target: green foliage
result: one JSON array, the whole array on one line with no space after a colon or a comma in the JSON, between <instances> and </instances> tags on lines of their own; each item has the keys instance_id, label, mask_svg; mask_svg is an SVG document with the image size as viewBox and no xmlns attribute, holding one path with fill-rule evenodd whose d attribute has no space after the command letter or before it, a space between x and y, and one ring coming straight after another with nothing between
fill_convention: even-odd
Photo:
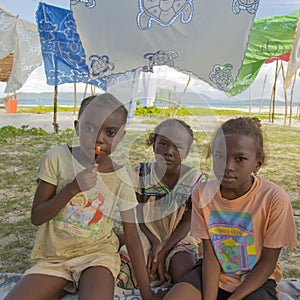
<instances>
[{"instance_id":1,"label":"green foliage","mask_svg":"<svg viewBox=\"0 0 300 300\"><path fill-rule=\"evenodd\" d=\"M53 112L53 106L49 106L40 105L36 106L19 106L17 112L18 113L34 113L41 114L49 112ZM59 106L58 104L57 108L57 112L73 112L74 110L74 108L70 106ZM77 110L78 112L78 109Z\"/></svg>"},{"instance_id":2,"label":"green foliage","mask_svg":"<svg viewBox=\"0 0 300 300\"><path fill-rule=\"evenodd\" d=\"M146 107L141 106L137 106L136 108L135 115L138 116L158 116L162 114L162 110L156 106Z\"/></svg>"},{"instance_id":3,"label":"green foliage","mask_svg":"<svg viewBox=\"0 0 300 300\"><path fill-rule=\"evenodd\" d=\"M44 129L40 128L29 128L29 125L23 125L19 128L18 128L11 126L4 126L0 128L0 142L3 143L7 143L7 140L12 137L21 136L40 135L46 135L47 133Z\"/></svg>"},{"instance_id":4,"label":"green foliage","mask_svg":"<svg viewBox=\"0 0 300 300\"><path fill-rule=\"evenodd\" d=\"M182 106L178 107L178 109L176 105L170 105L166 107L153 106L149 107L145 107L138 105L136 106L135 116L149 116L153 117L158 116L172 117L181 116L205 116L212 115L210 116L221 115L227 115L246 114L238 110L230 109L226 110L222 109L217 109L206 107L188 107Z\"/></svg>"}]
</instances>

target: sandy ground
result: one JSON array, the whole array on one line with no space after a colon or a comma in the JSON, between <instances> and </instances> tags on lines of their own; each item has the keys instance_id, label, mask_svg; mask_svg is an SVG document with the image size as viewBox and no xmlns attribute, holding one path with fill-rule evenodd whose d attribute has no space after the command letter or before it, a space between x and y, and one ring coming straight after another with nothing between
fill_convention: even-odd
<instances>
[{"instance_id":1,"label":"sandy ground","mask_svg":"<svg viewBox=\"0 0 300 300\"><path fill-rule=\"evenodd\" d=\"M54 116L53 112L40 114L34 113L21 113L11 114L0 108L0 127L6 126L10 125L18 128L24 125L28 125L29 128L41 128L48 132L54 132L54 125L53 127L54 120ZM201 130L209 131L213 130L221 119L214 116L191 116L183 118L193 127L194 130ZM75 115L71 112L58 112L56 121L59 125L59 130L64 130L68 128L74 129L74 122L77 118L77 115ZM155 118L139 117L135 117L132 121L128 122L126 129L129 130L149 130L153 129L156 124L156 122L150 122L153 124L148 124L142 123L148 119L152 120ZM157 117L157 124L161 121Z\"/></svg>"},{"instance_id":2,"label":"sandy ground","mask_svg":"<svg viewBox=\"0 0 300 300\"><path fill-rule=\"evenodd\" d=\"M54 132L54 128L53 124L54 120L52 112L42 114L32 113L17 113L15 114L7 113L5 109L0 109L0 127L10 125L18 128L24 125L28 125L29 127L42 128L48 132ZM211 131L215 129L217 125L232 116L217 116L212 115L208 116L192 116L184 117L184 119L195 131ZM68 128L73 129L74 127L74 120L76 120L77 116L71 112L58 112L56 121L59 125L59 130L64 130ZM142 130L153 129L154 124L147 124L143 123L145 120L154 118L140 117L135 117L132 121L128 123L127 130ZM294 117L291 124L292 127L300 127L300 119L296 120ZM283 116L279 119L275 119L275 124L280 125L284 125ZM246 113L249 112L249 108L238 108ZM256 112L258 111L253 109L250 114L254 117ZM278 108L276 112L281 114L283 108ZM157 119L157 123L159 123L161 119ZM268 122L268 120L263 120L263 122Z\"/></svg>"}]
</instances>

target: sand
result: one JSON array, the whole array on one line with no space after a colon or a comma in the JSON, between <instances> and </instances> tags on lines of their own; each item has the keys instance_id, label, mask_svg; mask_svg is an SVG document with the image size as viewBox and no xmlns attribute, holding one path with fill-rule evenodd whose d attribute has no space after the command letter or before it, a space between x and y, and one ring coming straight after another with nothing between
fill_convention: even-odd
<instances>
[{"instance_id":1,"label":"sand","mask_svg":"<svg viewBox=\"0 0 300 300\"><path fill-rule=\"evenodd\" d=\"M54 121L52 112L40 114L34 113L14 113L16 114L7 113L5 109L0 109L0 127L10 125L18 128L24 125L28 125L29 128L41 128L50 133L54 131L53 123ZM196 131L213 131L219 123L233 116L217 116L211 115L209 116L195 116L181 117ZM161 121L159 118L143 117L135 117L132 121L128 123L127 130L150 130ZM77 116L71 112L59 112L57 115L57 122L59 125L59 130L64 130L68 128L73 129L74 127L74 120L76 120ZM300 127L300 119L293 118L291 125L293 127ZM278 115L276 115L275 125L284 125L284 120L282 116L277 120ZM153 122L150 124L145 124L144 121L148 119L157 120L157 123ZM255 111L253 110L251 115L255 117ZM263 123L268 123L268 120L262 120ZM243 112L248 113L247 109Z\"/></svg>"}]
</instances>

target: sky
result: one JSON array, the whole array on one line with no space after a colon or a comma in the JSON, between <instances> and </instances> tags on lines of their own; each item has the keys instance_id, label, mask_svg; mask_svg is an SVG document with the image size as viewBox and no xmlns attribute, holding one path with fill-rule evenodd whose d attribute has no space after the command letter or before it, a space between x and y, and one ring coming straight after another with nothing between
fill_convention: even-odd
<instances>
[{"instance_id":1,"label":"sky","mask_svg":"<svg viewBox=\"0 0 300 300\"><path fill-rule=\"evenodd\" d=\"M278 15L283 15L292 13L300 9L300 0L260 0L259 7L255 17L260 18ZM15 15L30 22L35 23L35 13L38 7L40 0L0 0L0 6L1 6ZM54 87L46 84L46 79L43 66L41 66L34 70L24 85L18 92L53 92ZM275 63L263 65L255 81L249 89L234 98L249 98L250 93L253 98L261 98L263 87L263 82L265 78L265 74L272 74L274 68L275 71ZM226 95L222 92L220 92L201 80L196 79L192 79L189 86L193 92L198 92L216 98L226 98ZM176 71L168 72L163 70L158 74L163 78L171 79L172 82L186 82L186 76ZM70 9L70 0L48 0L42 2L67 9ZM72 92L74 88L74 84L64 84L59 87L59 91L68 91ZM5 96L4 91L5 87L5 83L0 82L0 98ZM300 81L295 87L294 98L297 94L300 95ZM268 76L266 87L270 86L271 87L273 83L273 79L272 76ZM279 87L277 96L279 100L283 100L283 88L281 93ZM85 86L84 84L77 84L77 91L83 91ZM265 87L264 92L266 95L272 93ZM280 88L281 83L279 78L278 84ZM35 87L39 87L38 91Z\"/></svg>"}]
</instances>

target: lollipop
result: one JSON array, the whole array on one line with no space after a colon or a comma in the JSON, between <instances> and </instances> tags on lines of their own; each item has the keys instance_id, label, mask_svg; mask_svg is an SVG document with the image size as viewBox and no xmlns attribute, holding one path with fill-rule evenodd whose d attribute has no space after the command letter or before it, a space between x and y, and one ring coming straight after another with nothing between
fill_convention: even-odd
<instances>
[{"instance_id":1,"label":"lollipop","mask_svg":"<svg viewBox=\"0 0 300 300\"><path fill-rule=\"evenodd\" d=\"M95 152L95 159L96 161L99 154L100 154L101 148L100 146L97 146Z\"/></svg>"}]
</instances>

